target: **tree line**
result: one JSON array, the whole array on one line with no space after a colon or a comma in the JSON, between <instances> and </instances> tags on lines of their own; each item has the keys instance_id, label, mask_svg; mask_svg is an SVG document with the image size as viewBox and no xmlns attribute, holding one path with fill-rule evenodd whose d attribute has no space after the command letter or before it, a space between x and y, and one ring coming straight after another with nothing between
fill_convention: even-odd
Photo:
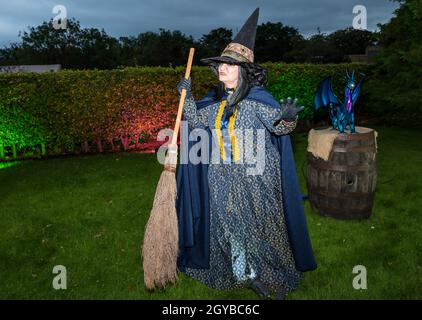
<instances>
[{"instance_id":1,"label":"tree line","mask_svg":"<svg viewBox=\"0 0 422 320\"><path fill-rule=\"evenodd\" d=\"M124 66L177 66L184 65L190 47L196 47L195 63L199 63L200 58L220 55L225 46L232 40L233 34L230 29L222 28L214 29L197 40L177 30L173 31L160 28L158 33L154 32L146 32L133 36L115 38L109 35L105 31L94 28L82 28L79 21L74 18L67 20L67 29L53 29L53 21L44 22L40 25L19 33L20 41L0 49L0 65L51 64L61 64L62 68L73 69L111 69ZM285 62L338 63L348 61L347 54L364 54L367 46L376 43L379 37L378 33L365 30L360 30L349 28L338 30L329 34L318 33L308 38L300 34L297 28L285 25L280 22L269 22L258 25L257 30L255 49L255 61L259 63L266 62Z\"/></svg>"}]
</instances>

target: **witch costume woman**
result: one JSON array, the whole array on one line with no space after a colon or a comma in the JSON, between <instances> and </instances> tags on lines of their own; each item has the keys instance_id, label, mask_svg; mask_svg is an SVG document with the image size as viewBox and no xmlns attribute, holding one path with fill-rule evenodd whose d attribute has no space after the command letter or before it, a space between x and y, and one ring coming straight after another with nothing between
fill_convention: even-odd
<instances>
[{"instance_id":1,"label":"witch costume woman","mask_svg":"<svg viewBox=\"0 0 422 320\"><path fill-rule=\"evenodd\" d=\"M230 88L222 81L201 100L195 100L191 93L191 79L182 79L178 85L178 90L186 89L187 93L182 117L187 123L189 135L201 128L209 135L197 135L202 139L208 139L209 150L208 161L180 163L177 169L177 197L176 206L179 226L179 253L177 263L178 270L212 288L226 290L250 287L262 298L271 298L274 293L277 299L283 299L286 293L298 288L303 272L317 269L308 232L300 188L298 182L289 133L296 127L299 112L303 109L296 106L296 102L289 99L280 105L265 88L267 77L266 70L254 63L254 48L259 9L256 9L233 40L219 57L200 59L218 76L221 65L238 66L237 86ZM251 132L252 141L256 142L261 160L250 164L241 157L248 150L245 132ZM187 146L181 146L181 153L193 151L197 142L189 138ZM252 170L258 171L259 163L264 165L258 173L251 174ZM213 161L216 152L219 161ZM239 132L245 133L241 139Z\"/></svg>"}]
</instances>

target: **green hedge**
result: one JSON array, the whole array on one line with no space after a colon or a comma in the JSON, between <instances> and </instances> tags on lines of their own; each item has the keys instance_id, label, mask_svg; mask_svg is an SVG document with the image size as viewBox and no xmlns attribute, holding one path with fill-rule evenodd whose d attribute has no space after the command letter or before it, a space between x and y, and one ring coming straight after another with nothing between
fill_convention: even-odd
<instances>
[{"instance_id":1,"label":"green hedge","mask_svg":"<svg viewBox=\"0 0 422 320\"><path fill-rule=\"evenodd\" d=\"M102 151L106 149L114 150L136 148L153 139L161 128L168 127L173 128L178 104L178 95L175 87L184 73L184 67L172 68L145 67L110 70L92 70L74 71L66 70L55 73L0 74L0 157L2 157L2 145L5 155L11 154L13 145L20 152L41 152L41 145L45 146L48 154L59 154L65 152ZM345 69L363 71L365 65L338 64L334 65L284 64L267 63L262 65L269 71L268 88L278 100L289 96L298 98L301 105L305 105L305 111L301 113L301 118L311 118L313 114L313 99L317 86L326 75L333 75L335 80L335 88L342 98L343 92L343 80ZM215 77L208 67L196 67L192 68L193 95L197 100L208 92L211 83L215 82ZM32 148L36 151L27 151Z\"/></svg>"}]
</instances>

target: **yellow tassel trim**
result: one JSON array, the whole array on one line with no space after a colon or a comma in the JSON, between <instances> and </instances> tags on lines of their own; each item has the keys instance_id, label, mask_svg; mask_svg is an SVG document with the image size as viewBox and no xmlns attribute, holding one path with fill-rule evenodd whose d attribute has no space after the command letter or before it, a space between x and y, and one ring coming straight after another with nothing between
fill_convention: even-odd
<instances>
[{"instance_id":1,"label":"yellow tassel trim","mask_svg":"<svg viewBox=\"0 0 422 320\"><path fill-rule=\"evenodd\" d=\"M224 160L225 158L225 151L224 144L221 127L221 120L226 104L226 100L222 100L224 101L221 101L218 113L216 119L216 131L220 148L220 154L222 159Z\"/></svg>"}]
</instances>

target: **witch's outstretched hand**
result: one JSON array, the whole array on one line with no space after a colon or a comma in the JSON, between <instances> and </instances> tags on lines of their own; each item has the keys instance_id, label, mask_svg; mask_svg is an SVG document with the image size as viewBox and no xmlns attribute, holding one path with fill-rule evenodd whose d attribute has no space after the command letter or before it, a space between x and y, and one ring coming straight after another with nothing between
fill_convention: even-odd
<instances>
[{"instance_id":1,"label":"witch's outstretched hand","mask_svg":"<svg viewBox=\"0 0 422 320\"><path fill-rule=\"evenodd\" d=\"M286 102L285 103L284 99L280 100L281 106L281 118L287 120L294 121L298 113L304 110L304 106L297 107L297 103L298 99L295 98L293 101L291 97L288 97Z\"/></svg>"}]
</instances>

